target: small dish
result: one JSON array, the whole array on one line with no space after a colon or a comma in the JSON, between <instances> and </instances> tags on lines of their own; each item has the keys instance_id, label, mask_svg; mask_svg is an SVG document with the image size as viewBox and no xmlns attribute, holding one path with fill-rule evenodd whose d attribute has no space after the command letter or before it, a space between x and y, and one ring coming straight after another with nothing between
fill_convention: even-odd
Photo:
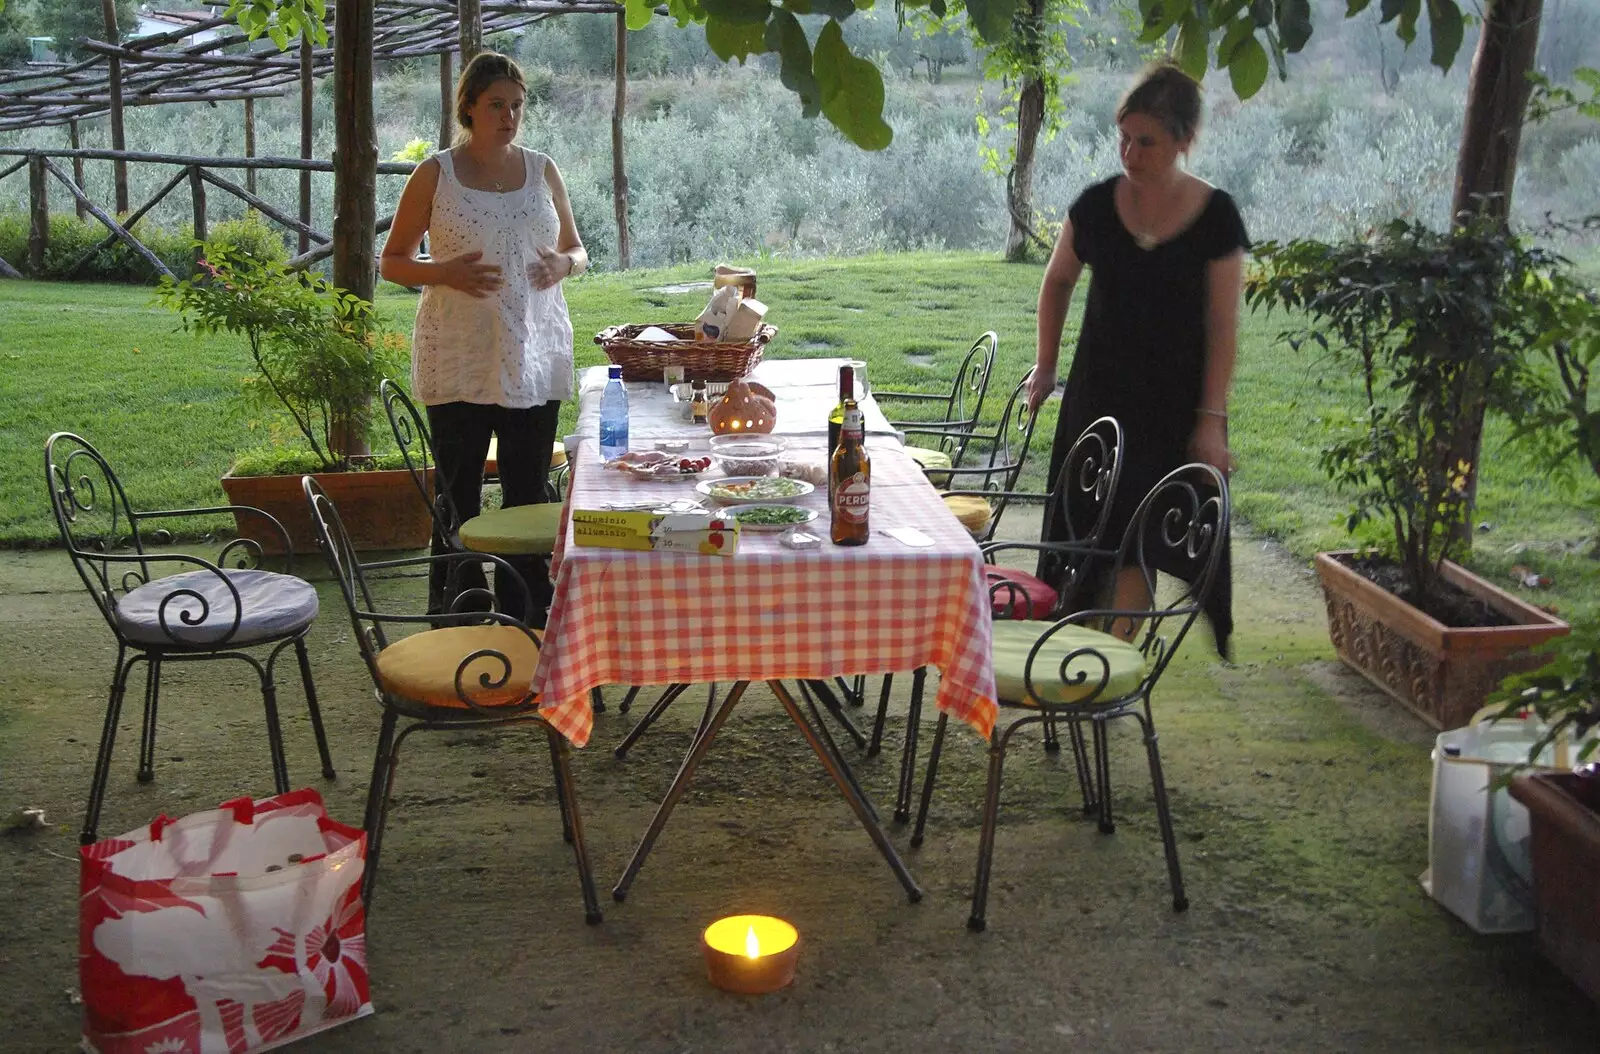
<instances>
[{"instance_id":1,"label":"small dish","mask_svg":"<svg viewBox=\"0 0 1600 1054\"><path fill-rule=\"evenodd\" d=\"M795 501L813 492L815 488L809 482L766 476L731 476L723 478L702 481L696 485L696 492L725 506L738 505L783 504Z\"/></svg>"},{"instance_id":2,"label":"small dish","mask_svg":"<svg viewBox=\"0 0 1600 1054\"><path fill-rule=\"evenodd\" d=\"M759 533L777 533L808 524L817 519L818 514L816 510L789 504L748 504L735 507L730 515L739 522L741 530Z\"/></svg>"},{"instance_id":3,"label":"small dish","mask_svg":"<svg viewBox=\"0 0 1600 1054\"><path fill-rule=\"evenodd\" d=\"M662 453L673 454L682 454L687 450L691 442L687 439L659 439L654 441L654 448Z\"/></svg>"}]
</instances>

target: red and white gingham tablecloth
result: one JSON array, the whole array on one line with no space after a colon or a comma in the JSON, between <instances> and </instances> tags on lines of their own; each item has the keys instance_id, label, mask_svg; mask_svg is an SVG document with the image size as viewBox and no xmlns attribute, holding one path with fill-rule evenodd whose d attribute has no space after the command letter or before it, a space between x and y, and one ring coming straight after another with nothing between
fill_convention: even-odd
<instances>
[{"instance_id":1,"label":"red and white gingham tablecloth","mask_svg":"<svg viewBox=\"0 0 1600 1054\"><path fill-rule=\"evenodd\" d=\"M991 654L991 618L978 548L896 440L886 437L868 440L872 459L871 540L862 547L839 547L829 543L825 487L801 500L820 514L811 527L825 538L821 550L797 551L783 547L776 534L743 532L734 557L608 549L573 545L570 523L554 558L555 593L534 688L545 696L544 712L553 725L578 747L587 743L593 723L589 691L596 686L807 679L909 671L930 664L942 672L935 705L988 737L997 714ZM696 497L693 481L644 481L601 467L595 439L579 438L567 508L598 509L615 502ZM893 526L914 526L935 540L932 547L914 548L878 532ZM825 440L822 436L790 436L790 454L813 444L820 459Z\"/></svg>"}]
</instances>

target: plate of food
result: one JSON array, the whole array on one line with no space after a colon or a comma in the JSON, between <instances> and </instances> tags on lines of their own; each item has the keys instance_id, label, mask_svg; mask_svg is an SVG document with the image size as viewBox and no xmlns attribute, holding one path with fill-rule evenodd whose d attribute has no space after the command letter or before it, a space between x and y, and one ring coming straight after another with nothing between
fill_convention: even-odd
<instances>
[{"instance_id":1,"label":"plate of food","mask_svg":"<svg viewBox=\"0 0 1600 1054\"><path fill-rule=\"evenodd\" d=\"M777 532L812 522L818 515L815 510L788 504L753 504L737 506L730 513L738 522L742 530L756 532Z\"/></svg>"},{"instance_id":2,"label":"plate of food","mask_svg":"<svg viewBox=\"0 0 1600 1054\"><path fill-rule=\"evenodd\" d=\"M805 481L773 476L730 476L723 478L703 481L696 485L697 492L723 505L766 505L792 502L813 492L815 486Z\"/></svg>"},{"instance_id":3,"label":"plate of food","mask_svg":"<svg viewBox=\"0 0 1600 1054\"><path fill-rule=\"evenodd\" d=\"M606 468L622 471L636 478L657 480L689 479L698 475L712 464L710 457L691 458L674 456L656 451L644 452L629 451L605 463Z\"/></svg>"}]
</instances>

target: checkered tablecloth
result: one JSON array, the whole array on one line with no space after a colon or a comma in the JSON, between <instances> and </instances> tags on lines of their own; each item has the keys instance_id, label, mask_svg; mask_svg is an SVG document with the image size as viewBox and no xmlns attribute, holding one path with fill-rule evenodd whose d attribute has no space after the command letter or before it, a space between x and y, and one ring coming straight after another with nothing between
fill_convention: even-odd
<instances>
[{"instance_id":1,"label":"checkered tablecloth","mask_svg":"<svg viewBox=\"0 0 1600 1054\"><path fill-rule=\"evenodd\" d=\"M797 551L782 547L776 534L744 532L734 557L618 550L572 545L570 525L553 559L555 592L535 687L546 698L545 711L552 723L577 746L587 742L592 724L589 690L599 685L816 678L909 671L930 664L942 672L935 705L988 737L996 716L989 610L979 550L895 439L869 439L872 460L871 541L862 547L840 547L829 544L825 487L801 501L820 513L813 526L825 539L821 550ZM595 440L579 436L567 508L598 509L615 502L696 497L693 482L644 481L601 467ZM916 526L935 541L932 547L913 548L878 532L893 526ZM820 458L825 439L791 436L790 453L812 444Z\"/></svg>"}]
</instances>

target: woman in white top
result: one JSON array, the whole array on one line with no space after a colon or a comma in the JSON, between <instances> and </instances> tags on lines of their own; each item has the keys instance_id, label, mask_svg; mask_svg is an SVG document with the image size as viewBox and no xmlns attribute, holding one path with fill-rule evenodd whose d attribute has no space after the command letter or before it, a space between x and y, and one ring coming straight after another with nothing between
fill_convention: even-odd
<instances>
[{"instance_id":1,"label":"woman in white top","mask_svg":"<svg viewBox=\"0 0 1600 1054\"><path fill-rule=\"evenodd\" d=\"M526 93L524 76L515 63L501 55L484 51L462 70L456 89L456 115L461 131L454 146L419 164L404 189L381 259L381 274L390 281L422 289L413 342L412 394L425 406L434 445L437 485L446 488L462 521L479 514L484 466L491 434L498 437L498 468L506 507L544 501L560 403L573 392L573 336L560 281L587 268L588 262L559 172L547 155L516 146ZM525 612L517 589L496 587L498 608L533 625L542 625L551 590L543 560L515 560L535 599L533 610ZM456 591L483 585L481 578L446 582L444 568L436 564L430 580L429 613L445 610ZM417 258L425 232L430 240L431 260ZM435 535L433 552L448 552L446 540Z\"/></svg>"}]
</instances>

